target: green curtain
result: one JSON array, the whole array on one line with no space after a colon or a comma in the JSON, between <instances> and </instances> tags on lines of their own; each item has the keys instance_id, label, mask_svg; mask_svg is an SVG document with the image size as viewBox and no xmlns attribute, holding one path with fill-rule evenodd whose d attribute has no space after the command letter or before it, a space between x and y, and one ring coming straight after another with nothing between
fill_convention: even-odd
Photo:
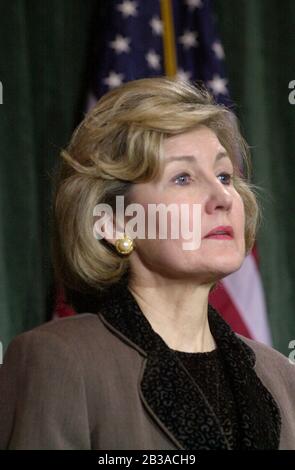
<instances>
[{"instance_id":1,"label":"green curtain","mask_svg":"<svg viewBox=\"0 0 295 470\"><path fill-rule=\"evenodd\" d=\"M45 321L51 313L53 280L49 248L49 229L51 186L51 175L57 160L59 149L66 144L74 127L82 117L86 95L93 43L106 0L16 0L12 2L0 0L0 79L3 85L3 103L0 107L0 339L5 347L14 336ZM295 339L294 287L295 273L295 253L292 237L295 233L293 188L295 159L292 142L295 107L288 103L288 82L295 78L294 56L295 34L295 2L291 0L214 0L214 5L225 50L231 91L245 136L253 149L253 182L265 188L260 194L265 219L258 236L260 262L274 344L280 350L287 356L289 340Z\"/></svg>"},{"instance_id":2,"label":"green curtain","mask_svg":"<svg viewBox=\"0 0 295 470\"><path fill-rule=\"evenodd\" d=\"M92 40L95 30L98 5L97 1L24 0L2 1L0 3L0 79L3 85L3 103L0 107L0 264L0 339L5 349L9 341L17 334L43 322L47 318L52 307L52 270L49 251L49 227L51 186L51 176L56 163L60 147L65 145L74 127L80 119L87 88L86 80Z\"/></svg>"}]
</instances>

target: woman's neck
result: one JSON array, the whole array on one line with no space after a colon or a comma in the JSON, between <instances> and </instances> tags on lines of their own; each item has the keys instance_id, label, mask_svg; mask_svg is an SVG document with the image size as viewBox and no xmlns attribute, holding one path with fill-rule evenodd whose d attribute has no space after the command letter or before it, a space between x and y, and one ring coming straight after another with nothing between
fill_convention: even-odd
<instances>
[{"instance_id":1,"label":"woman's neck","mask_svg":"<svg viewBox=\"0 0 295 470\"><path fill-rule=\"evenodd\" d=\"M180 351L193 352L204 352L211 351L216 348L216 344L209 327L208 316L208 297L211 285L198 285L173 281L157 282L153 283L148 283L129 282L128 289L134 297L143 313L149 322L154 331L160 335L169 348Z\"/></svg>"}]
</instances>

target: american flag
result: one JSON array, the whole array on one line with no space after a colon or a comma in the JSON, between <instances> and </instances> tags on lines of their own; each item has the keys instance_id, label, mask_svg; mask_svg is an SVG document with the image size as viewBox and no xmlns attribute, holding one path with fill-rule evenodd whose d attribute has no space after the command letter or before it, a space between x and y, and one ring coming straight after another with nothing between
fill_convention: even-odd
<instances>
[{"instance_id":1,"label":"american flag","mask_svg":"<svg viewBox=\"0 0 295 470\"><path fill-rule=\"evenodd\" d=\"M203 82L218 102L232 108L230 97L228 80L225 71L225 53L218 35L216 21L210 0L112 0L105 3L104 23L99 25L100 31L95 55L96 71L93 76L88 109L103 94L127 81L141 78L168 75L195 82ZM209 301L222 315L236 332L271 345L270 331L268 324L264 296L259 271L257 246L247 257L239 270L223 279L216 290L210 294ZM56 315L61 316L75 313L65 304L61 292L56 307Z\"/></svg>"},{"instance_id":2,"label":"american flag","mask_svg":"<svg viewBox=\"0 0 295 470\"><path fill-rule=\"evenodd\" d=\"M168 26L163 17L165 5L170 5L173 16L173 27L174 45L177 62L176 73L178 77L187 80L195 81L202 80L220 102L229 104L228 83L224 69L224 53L222 45L216 32L215 21L209 0L176 0L169 2L158 0L115 0L107 2L107 21L101 30L97 51L97 72L94 77L92 87L94 95L98 98L110 89L119 85L124 82L145 77L162 76L166 74L164 57L165 49L163 38L164 33Z\"/></svg>"}]
</instances>

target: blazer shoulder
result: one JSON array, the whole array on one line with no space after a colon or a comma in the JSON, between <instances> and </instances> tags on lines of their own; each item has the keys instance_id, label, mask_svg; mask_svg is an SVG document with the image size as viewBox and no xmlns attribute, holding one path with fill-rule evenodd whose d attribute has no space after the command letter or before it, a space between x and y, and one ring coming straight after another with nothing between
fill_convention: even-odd
<instances>
[{"instance_id":1,"label":"blazer shoulder","mask_svg":"<svg viewBox=\"0 0 295 470\"><path fill-rule=\"evenodd\" d=\"M69 317L57 319L49 321L17 335L11 340L4 355L3 365L14 356L22 356L30 351L30 355L46 356L50 354L53 358L59 355L71 355L76 352L81 357L81 353L88 348L98 351L106 347L108 339L108 333L98 315L90 313L83 313Z\"/></svg>"},{"instance_id":2,"label":"blazer shoulder","mask_svg":"<svg viewBox=\"0 0 295 470\"><path fill-rule=\"evenodd\" d=\"M294 385L295 387L295 364L284 355L280 352L272 347L258 341L250 339L242 335L237 334L238 337L243 341L254 351L256 358L256 367L262 366L266 370L268 369L273 371L275 369L280 371L280 373L286 372L287 374L291 374L291 377L293 377Z\"/></svg>"},{"instance_id":3,"label":"blazer shoulder","mask_svg":"<svg viewBox=\"0 0 295 470\"><path fill-rule=\"evenodd\" d=\"M4 356L3 365L6 362L12 362L12 357L16 358L22 356L29 354L30 358L37 358L40 363L42 358L43 363L55 358L57 362L63 357L76 358L81 365L85 373L92 367L94 356L98 366L101 365L103 370L110 363L115 356L120 357L128 363L134 356L134 348L122 340L121 336L112 332L102 319L99 312L95 313L83 313L68 317L49 321L16 336L10 343Z\"/></svg>"},{"instance_id":4,"label":"blazer shoulder","mask_svg":"<svg viewBox=\"0 0 295 470\"><path fill-rule=\"evenodd\" d=\"M80 351L83 347L78 343L79 337L78 332L84 329L89 329L95 319L87 315L79 317L51 321L34 328L15 337L8 346L0 371L0 449L90 449L89 427L87 406L86 375L85 371L88 361L82 362ZM67 400L75 390L75 400Z\"/></svg>"},{"instance_id":5,"label":"blazer shoulder","mask_svg":"<svg viewBox=\"0 0 295 470\"><path fill-rule=\"evenodd\" d=\"M12 343L17 342L21 342L33 337L51 337L52 339L55 337L57 341L67 343L74 342L79 338L81 339L92 334L95 330L96 335L99 329L103 330L104 329L98 315L90 313L84 313L62 318L56 318L17 335L12 341Z\"/></svg>"}]
</instances>

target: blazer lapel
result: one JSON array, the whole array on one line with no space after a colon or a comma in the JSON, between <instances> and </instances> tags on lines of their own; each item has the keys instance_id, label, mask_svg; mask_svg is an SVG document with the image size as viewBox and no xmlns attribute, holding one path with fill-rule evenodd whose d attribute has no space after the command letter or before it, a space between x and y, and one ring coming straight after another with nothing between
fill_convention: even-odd
<instances>
[{"instance_id":1,"label":"blazer lapel","mask_svg":"<svg viewBox=\"0 0 295 470\"><path fill-rule=\"evenodd\" d=\"M223 359L229 379L231 383L237 406L241 436L241 449L278 449L280 440L281 422L280 412L277 404L270 392L263 384L254 369L256 358L254 351L234 333L230 327L210 304L208 310L210 329L222 354Z\"/></svg>"},{"instance_id":2,"label":"blazer lapel","mask_svg":"<svg viewBox=\"0 0 295 470\"><path fill-rule=\"evenodd\" d=\"M162 338L154 331L129 290L124 279L110 287L100 304L99 314L105 322L110 324L113 331L143 354L146 358L140 384L141 398L147 410L168 436L181 449L193 450L212 449L228 449L229 446L218 419L198 384L192 378L176 355L169 348ZM277 406L272 396L262 384L253 369L255 358L254 351L235 335L227 324L209 304L208 313L210 329L225 360L226 368L239 404L239 417L241 425L243 448L278 448L280 431L280 418Z\"/></svg>"}]
</instances>

